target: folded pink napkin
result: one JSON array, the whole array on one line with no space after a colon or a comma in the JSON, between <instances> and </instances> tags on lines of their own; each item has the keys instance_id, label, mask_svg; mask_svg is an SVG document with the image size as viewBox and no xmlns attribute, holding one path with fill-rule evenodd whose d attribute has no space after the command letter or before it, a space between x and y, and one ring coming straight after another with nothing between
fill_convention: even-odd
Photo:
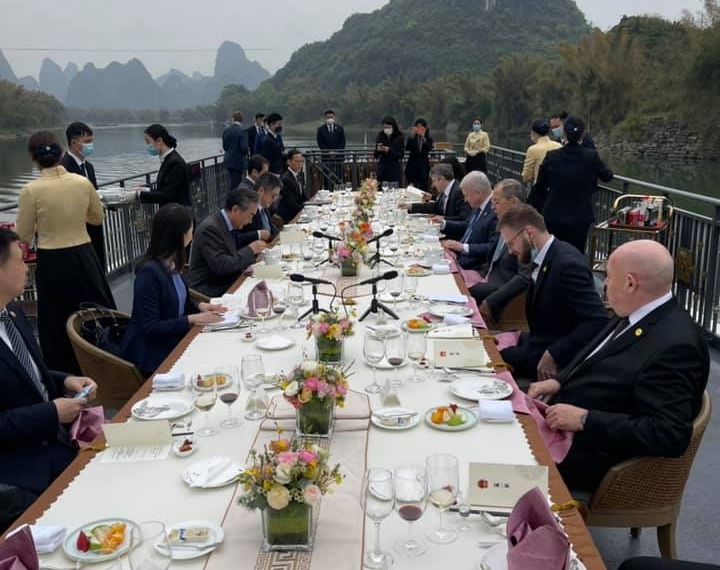
<instances>
[{"instance_id":1,"label":"folded pink napkin","mask_svg":"<svg viewBox=\"0 0 720 570\"><path fill-rule=\"evenodd\" d=\"M69 434L71 441L76 443L80 448L87 447L102 431L102 427L105 422L104 410L102 406L97 406L89 408L83 409L72 424L69 430Z\"/></svg>"},{"instance_id":2,"label":"folded pink napkin","mask_svg":"<svg viewBox=\"0 0 720 570\"><path fill-rule=\"evenodd\" d=\"M479 311L477 303L473 297L469 296L466 306L471 309L473 313L470 317L470 322L474 327L479 328L488 328L482 316Z\"/></svg>"},{"instance_id":3,"label":"folded pink napkin","mask_svg":"<svg viewBox=\"0 0 720 570\"><path fill-rule=\"evenodd\" d=\"M37 553L30 528L26 526L0 542L0 570L38 570L39 564Z\"/></svg>"},{"instance_id":4,"label":"folded pink napkin","mask_svg":"<svg viewBox=\"0 0 720 570\"><path fill-rule=\"evenodd\" d=\"M454 274L459 272L460 270L456 260L455 253L448 250L444 251L444 257L448 262L450 266L450 272Z\"/></svg>"},{"instance_id":5,"label":"folded pink napkin","mask_svg":"<svg viewBox=\"0 0 720 570\"><path fill-rule=\"evenodd\" d=\"M253 317L257 316L256 309L258 307L266 307L268 302L265 294L269 289L264 279L255 285L248 295L247 314Z\"/></svg>"},{"instance_id":6,"label":"folded pink napkin","mask_svg":"<svg viewBox=\"0 0 720 570\"><path fill-rule=\"evenodd\" d=\"M570 545L567 537L552 513L545 495L535 486L518 500L509 517L507 525L508 548L507 561L508 570L565 570L569 567Z\"/></svg>"},{"instance_id":7,"label":"folded pink napkin","mask_svg":"<svg viewBox=\"0 0 720 570\"><path fill-rule=\"evenodd\" d=\"M508 332L501 333L494 335L498 351L502 351L506 348L512 347L517 345L519 339L520 333L519 331L514 331Z\"/></svg>"}]
</instances>

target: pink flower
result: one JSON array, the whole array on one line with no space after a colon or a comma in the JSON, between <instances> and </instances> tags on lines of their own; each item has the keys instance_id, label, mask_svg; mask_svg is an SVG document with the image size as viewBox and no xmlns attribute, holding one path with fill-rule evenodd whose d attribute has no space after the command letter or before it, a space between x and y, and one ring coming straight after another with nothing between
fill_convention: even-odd
<instances>
[{"instance_id":1,"label":"pink flower","mask_svg":"<svg viewBox=\"0 0 720 570\"><path fill-rule=\"evenodd\" d=\"M344 386L340 384L339 383L336 387L337 394L340 396L345 396L347 393L347 388Z\"/></svg>"},{"instance_id":2,"label":"pink flower","mask_svg":"<svg viewBox=\"0 0 720 570\"><path fill-rule=\"evenodd\" d=\"M328 332L329 326L327 323L323 322L318 324L318 326L320 334L323 335Z\"/></svg>"},{"instance_id":3,"label":"pink flower","mask_svg":"<svg viewBox=\"0 0 720 570\"><path fill-rule=\"evenodd\" d=\"M302 462L307 464L318 459L316 454L311 451L307 450L301 450L298 454L298 459Z\"/></svg>"},{"instance_id":4,"label":"pink flower","mask_svg":"<svg viewBox=\"0 0 720 570\"><path fill-rule=\"evenodd\" d=\"M314 392L318 391L318 379L314 377L309 377L311 378L306 378L303 383L303 388L306 388Z\"/></svg>"},{"instance_id":5,"label":"pink flower","mask_svg":"<svg viewBox=\"0 0 720 570\"><path fill-rule=\"evenodd\" d=\"M295 452L282 452L277 455L277 460L278 458L279 463L292 464L296 462L298 458L298 454Z\"/></svg>"},{"instance_id":6,"label":"pink flower","mask_svg":"<svg viewBox=\"0 0 720 570\"><path fill-rule=\"evenodd\" d=\"M320 488L313 484L309 484L304 488L303 493L303 498L307 504L312 504L317 503L320 499L322 494Z\"/></svg>"},{"instance_id":7,"label":"pink flower","mask_svg":"<svg viewBox=\"0 0 720 570\"><path fill-rule=\"evenodd\" d=\"M317 386L317 390L318 396L322 397L329 393L330 386L324 381L319 381Z\"/></svg>"}]
</instances>

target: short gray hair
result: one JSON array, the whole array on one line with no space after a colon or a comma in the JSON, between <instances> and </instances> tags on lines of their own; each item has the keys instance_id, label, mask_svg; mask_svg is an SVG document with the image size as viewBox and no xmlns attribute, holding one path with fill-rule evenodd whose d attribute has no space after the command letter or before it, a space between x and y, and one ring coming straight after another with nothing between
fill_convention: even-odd
<instances>
[{"instance_id":1,"label":"short gray hair","mask_svg":"<svg viewBox=\"0 0 720 570\"><path fill-rule=\"evenodd\" d=\"M258 200L258 193L254 190L243 187L238 187L229 191L225 203L225 209L230 212L234 206L238 206L241 211L245 211L249 209L252 204L257 204Z\"/></svg>"},{"instance_id":2,"label":"short gray hair","mask_svg":"<svg viewBox=\"0 0 720 570\"><path fill-rule=\"evenodd\" d=\"M526 192L522 183L515 179L506 178L497 183L496 188L499 188L503 197L508 200L514 198L521 203L525 203L526 199Z\"/></svg>"},{"instance_id":3,"label":"short gray hair","mask_svg":"<svg viewBox=\"0 0 720 570\"><path fill-rule=\"evenodd\" d=\"M471 192L482 192L488 194L492 191L492 187L488 178L483 172L477 171L472 171L465 175L460 184L463 190Z\"/></svg>"},{"instance_id":4,"label":"short gray hair","mask_svg":"<svg viewBox=\"0 0 720 570\"><path fill-rule=\"evenodd\" d=\"M450 181L454 179L454 173L451 165L442 163L439 163L432 167L430 172L430 176L442 177L446 180Z\"/></svg>"}]
</instances>

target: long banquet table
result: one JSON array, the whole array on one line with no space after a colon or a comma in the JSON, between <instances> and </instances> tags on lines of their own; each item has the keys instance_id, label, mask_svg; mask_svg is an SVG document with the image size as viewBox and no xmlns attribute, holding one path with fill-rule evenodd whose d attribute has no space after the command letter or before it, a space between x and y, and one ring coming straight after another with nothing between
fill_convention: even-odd
<instances>
[{"instance_id":1,"label":"long banquet table","mask_svg":"<svg viewBox=\"0 0 720 570\"><path fill-rule=\"evenodd\" d=\"M275 424L268 419L258 423L246 420L238 429L220 429L220 435L198 439L198 451L188 459L171 456L166 460L137 463L101 463L98 452L85 450L16 523L58 524L73 529L92 520L114 517L136 520L161 520L167 524L193 519L209 520L222 525L226 535L223 545L210 556L186 561L173 561L172 567L217 570L232 568L263 569L267 568L360 569L363 546L371 544L373 527L363 516L358 495L363 472L366 467L394 467L408 462L421 463L432 452L449 452L459 457L461 490L466 487L469 461L549 466L551 500L558 505L571 499L530 416L518 414L513 424L492 424L480 422L470 430L449 433L433 429L422 422L416 427L405 431L390 431L368 426L367 421L338 420L338 428L330 447L331 460L341 462L347 477L334 493L323 498L315 546L312 554L288 563L280 557L261 554L260 513L250 512L236 504L238 485L209 490L191 489L181 481L180 472L193 461L217 455L229 456L242 466L250 448L275 436ZM296 345L283 351L263 351L240 339L244 331L207 333L195 326L158 369L188 374L209 373L221 365L239 364L243 354L262 353L267 373L289 371L302 358L302 347L309 343L302 329L285 330L280 333L293 339ZM427 554L413 560L395 554L394 568L476 568L484 552L477 542L501 539L476 517L470 516L471 532L459 534L458 542L448 545L428 544ZM397 391L402 404L422 412L453 400L447 384L438 382L427 372L423 383L407 383ZM561 510L562 523L577 554L588 570L605 568L578 511L572 508ZM356 333L346 340L346 356L356 359L350 385L358 402L364 401L363 387L371 381L371 368L362 358L363 323L355 323ZM419 278L418 293L456 293L466 291L460 279L450 275L433 275ZM381 537L386 550L407 534L407 524L394 514L383 521ZM429 506L421 519L414 524L416 534L422 535L437 525L437 513ZM148 380L112 421L127 421L132 405L152 392ZM42 557L42 566L67 567L69 562L60 549L53 554ZM397 307L401 320L419 314L417 303L403 302ZM241 297L245 297L257 279L240 278L233 289ZM227 415L227 408L219 402L210 413L210 422L216 424ZM485 340L486 351L493 362L501 360L492 340ZM234 406L235 415L242 416L246 394L244 390ZM358 316L369 305L369 296L356 297ZM371 408L381 407L379 395L368 395ZM197 429L203 420L200 413L193 412L193 428ZM400 368L401 379L409 375L410 365ZM458 515L446 514L447 521L458 524ZM380 381L393 371L378 370ZM330 297L321 297L321 305L326 307ZM270 288L286 286L270 280ZM276 326L276 319L269 319L265 326ZM94 443L103 445L102 436Z\"/></svg>"}]
</instances>

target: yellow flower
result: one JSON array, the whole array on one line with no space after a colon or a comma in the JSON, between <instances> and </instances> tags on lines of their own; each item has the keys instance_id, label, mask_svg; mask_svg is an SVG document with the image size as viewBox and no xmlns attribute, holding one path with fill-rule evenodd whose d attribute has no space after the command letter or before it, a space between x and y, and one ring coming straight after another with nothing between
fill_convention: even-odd
<instances>
[{"instance_id":1,"label":"yellow flower","mask_svg":"<svg viewBox=\"0 0 720 570\"><path fill-rule=\"evenodd\" d=\"M307 464L307 465L303 475L308 479L312 480L315 478L317 471L317 467L314 461Z\"/></svg>"},{"instance_id":2,"label":"yellow flower","mask_svg":"<svg viewBox=\"0 0 720 570\"><path fill-rule=\"evenodd\" d=\"M272 484L273 484L271 480L267 480L263 481L263 490L268 491L272 488Z\"/></svg>"},{"instance_id":3,"label":"yellow flower","mask_svg":"<svg viewBox=\"0 0 720 570\"><path fill-rule=\"evenodd\" d=\"M310 389L304 388L298 396L298 400L302 403L306 403L310 401L312 397L312 392Z\"/></svg>"}]
</instances>

